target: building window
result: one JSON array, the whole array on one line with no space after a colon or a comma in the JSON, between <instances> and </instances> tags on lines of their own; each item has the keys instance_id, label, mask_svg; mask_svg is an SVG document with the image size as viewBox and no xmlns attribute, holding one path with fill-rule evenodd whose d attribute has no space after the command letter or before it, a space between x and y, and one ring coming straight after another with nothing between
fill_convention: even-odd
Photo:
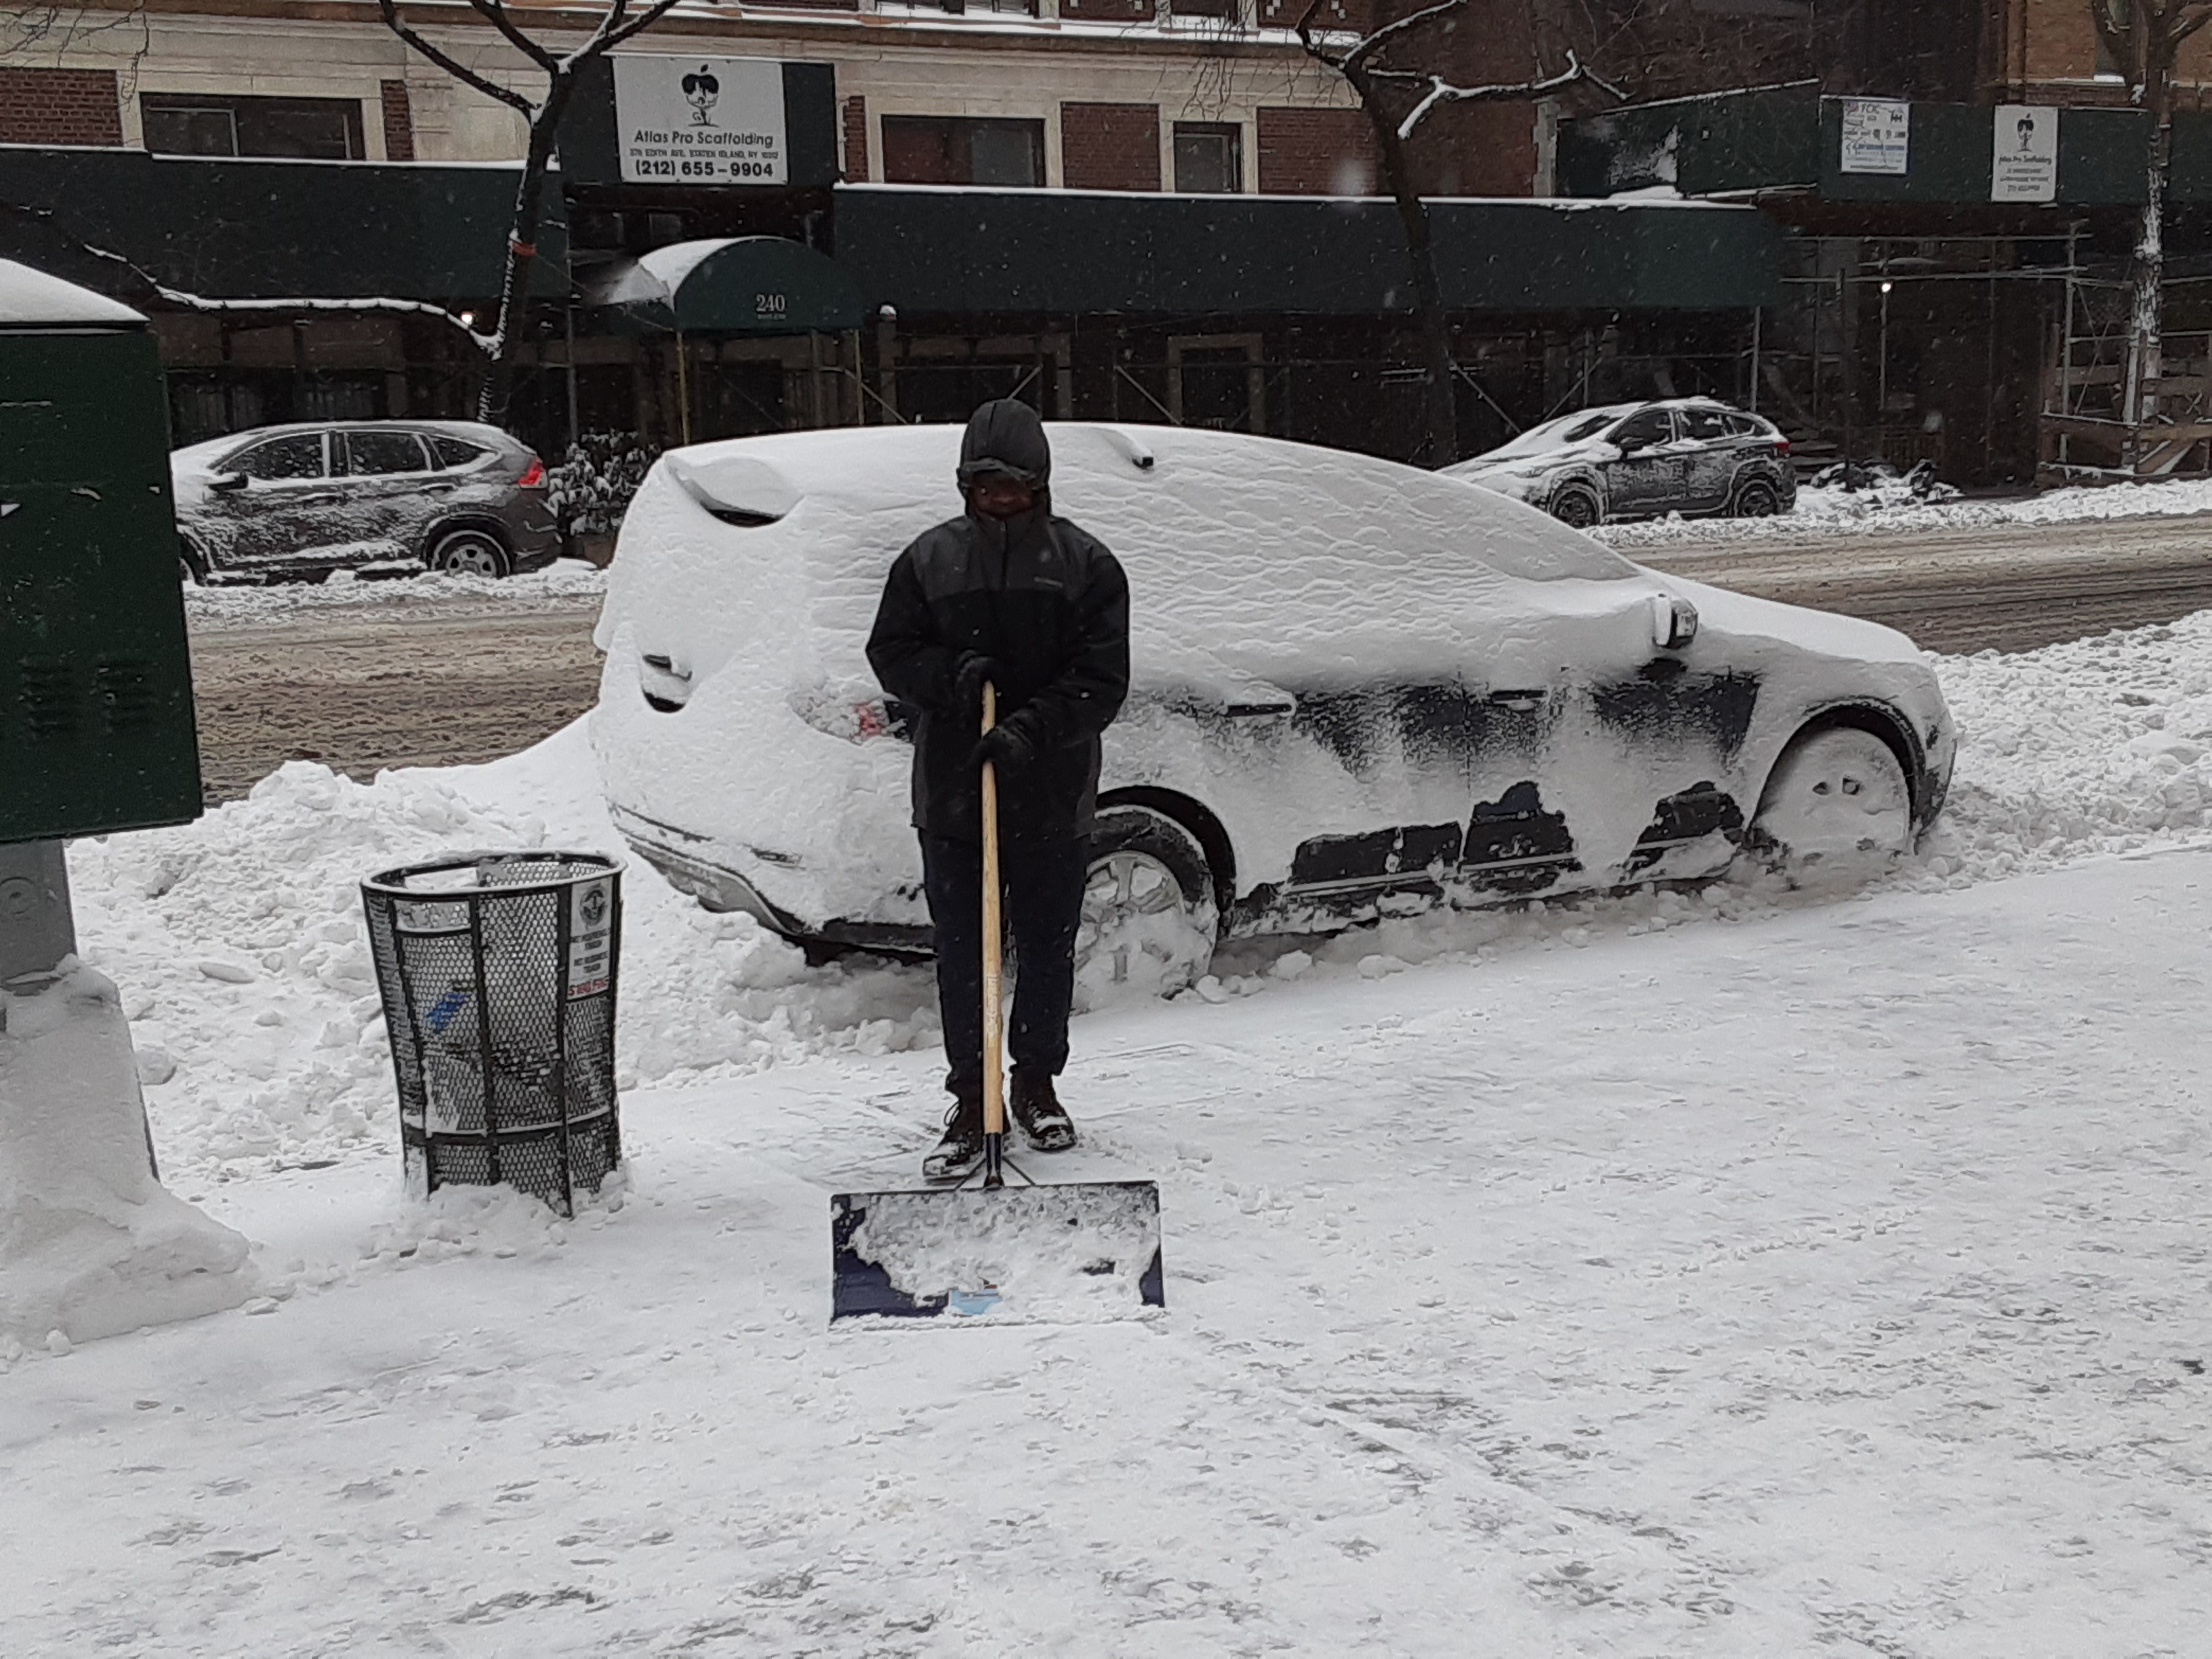
<instances>
[{"instance_id":1,"label":"building window","mask_svg":"<svg viewBox=\"0 0 2212 1659\"><path fill-rule=\"evenodd\" d=\"M1042 121L885 115L882 122L884 179L890 183L969 185L1020 187L1044 184L1044 136Z\"/></svg>"},{"instance_id":2,"label":"building window","mask_svg":"<svg viewBox=\"0 0 2212 1659\"><path fill-rule=\"evenodd\" d=\"M1170 0L1162 9L1176 18L1204 18L1236 25L1242 22L1243 0Z\"/></svg>"},{"instance_id":3,"label":"building window","mask_svg":"<svg viewBox=\"0 0 2212 1659\"><path fill-rule=\"evenodd\" d=\"M1242 130L1237 124L1176 123L1173 132L1175 187L1179 193L1238 193L1243 185Z\"/></svg>"},{"instance_id":4,"label":"building window","mask_svg":"<svg viewBox=\"0 0 2212 1659\"><path fill-rule=\"evenodd\" d=\"M300 99L221 94L143 93L141 99L144 148L154 153L195 155L289 157L322 160L357 160L366 158L362 109L358 100Z\"/></svg>"},{"instance_id":5,"label":"building window","mask_svg":"<svg viewBox=\"0 0 2212 1659\"><path fill-rule=\"evenodd\" d=\"M1231 335L1173 337L1167 342L1169 413L1177 424L1214 429L1264 434L1267 430L1266 374L1263 337L1256 333Z\"/></svg>"}]
</instances>

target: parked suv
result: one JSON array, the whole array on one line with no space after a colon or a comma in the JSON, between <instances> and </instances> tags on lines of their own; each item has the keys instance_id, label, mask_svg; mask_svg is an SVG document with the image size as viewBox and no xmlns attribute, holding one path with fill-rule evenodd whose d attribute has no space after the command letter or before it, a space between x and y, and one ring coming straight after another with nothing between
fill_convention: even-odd
<instances>
[{"instance_id":1,"label":"parked suv","mask_svg":"<svg viewBox=\"0 0 2212 1659\"><path fill-rule=\"evenodd\" d=\"M526 445L493 427L471 422L424 421L297 424L259 428L176 450L170 459L186 577L204 581L318 579L337 569L398 564L495 577L542 566L558 556L560 541L542 461Z\"/></svg>"},{"instance_id":2,"label":"parked suv","mask_svg":"<svg viewBox=\"0 0 2212 1659\"><path fill-rule=\"evenodd\" d=\"M1790 509L1796 501L1796 482L1788 440L1765 419L1705 398L1589 408L1531 428L1493 451L1442 471L1542 508L1573 527L1668 514L1763 516Z\"/></svg>"},{"instance_id":3,"label":"parked suv","mask_svg":"<svg viewBox=\"0 0 2212 1659\"><path fill-rule=\"evenodd\" d=\"M1310 932L1443 902L1474 904L1713 876L1743 852L1803 864L1901 854L1937 814L1955 742L1936 676L1908 639L1877 624L1719 591L1642 568L1524 506L1454 479L1363 456L1216 430L1054 423L1054 503L1115 549L1133 591L1130 701L1108 732L1076 962L1085 1002L1195 982L1222 936ZM881 697L863 648L896 550L955 509L962 427L912 425L777 434L670 451L652 468L627 513L595 641L608 654L590 732L615 825L676 886L799 939L918 951L929 943L915 839L908 826L906 711Z\"/></svg>"}]
</instances>

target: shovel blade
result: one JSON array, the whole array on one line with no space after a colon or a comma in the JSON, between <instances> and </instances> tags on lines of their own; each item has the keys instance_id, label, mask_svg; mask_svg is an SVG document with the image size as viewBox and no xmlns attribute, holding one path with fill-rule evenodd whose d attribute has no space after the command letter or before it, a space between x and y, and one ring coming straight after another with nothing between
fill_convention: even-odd
<instances>
[{"instance_id":1,"label":"shovel blade","mask_svg":"<svg viewBox=\"0 0 2212 1659\"><path fill-rule=\"evenodd\" d=\"M971 1322L1083 1322L1144 1316L1164 1307L1158 1187L1152 1182L840 1194L832 1196L833 1323L854 1319Z\"/></svg>"}]
</instances>

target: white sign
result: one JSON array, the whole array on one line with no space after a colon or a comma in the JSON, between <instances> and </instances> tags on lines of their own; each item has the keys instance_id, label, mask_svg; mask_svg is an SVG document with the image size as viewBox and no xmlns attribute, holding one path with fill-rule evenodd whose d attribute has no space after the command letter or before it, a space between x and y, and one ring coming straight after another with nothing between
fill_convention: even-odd
<instances>
[{"instance_id":1,"label":"white sign","mask_svg":"<svg viewBox=\"0 0 2212 1659\"><path fill-rule=\"evenodd\" d=\"M610 877L577 883L570 890L570 933L567 966L568 997L574 999L597 994L608 988L611 969L613 921L612 881Z\"/></svg>"},{"instance_id":2,"label":"white sign","mask_svg":"<svg viewBox=\"0 0 2212 1659\"><path fill-rule=\"evenodd\" d=\"M1841 173L1904 175L1909 172L1910 104L1906 102L1859 99L1842 100L1839 169Z\"/></svg>"},{"instance_id":3,"label":"white sign","mask_svg":"<svg viewBox=\"0 0 2212 1659\"><path fill-rule=\"evenodd\" d=\"M2055 107L1999 106L1994 111L1991 201L2048 203L2057 198L2058 112Z\"/></svg>"},{"instance_id":4,"label":"white sign","mask_svg":"<svg viewBox=\"0 0 2212 1659\"><path fill-rule=\"evenodd\" d=\"M623 182L781 185L787 181L787 139L781 64L775 61L621 53L612 58L618 150Z\"/></svg>"}]
</instances>

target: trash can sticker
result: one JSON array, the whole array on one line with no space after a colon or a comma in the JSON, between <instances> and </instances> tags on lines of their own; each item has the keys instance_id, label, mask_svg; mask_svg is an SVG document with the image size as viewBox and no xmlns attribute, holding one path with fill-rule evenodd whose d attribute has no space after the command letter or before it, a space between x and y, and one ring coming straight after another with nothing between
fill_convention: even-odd
<instances>
[{"instance_id":1,"label":"trash can sticker","mask_svg":"<svg viewBox=\"0 0 2212 1659\"><path fill-rule=\"evenodd\" d=\"M571 1000L597 994L608 988L611 951L613 904L611 878L576 883L571 890L570 939L567 966L568 995Z\"/></svg>"}]
</instances>

